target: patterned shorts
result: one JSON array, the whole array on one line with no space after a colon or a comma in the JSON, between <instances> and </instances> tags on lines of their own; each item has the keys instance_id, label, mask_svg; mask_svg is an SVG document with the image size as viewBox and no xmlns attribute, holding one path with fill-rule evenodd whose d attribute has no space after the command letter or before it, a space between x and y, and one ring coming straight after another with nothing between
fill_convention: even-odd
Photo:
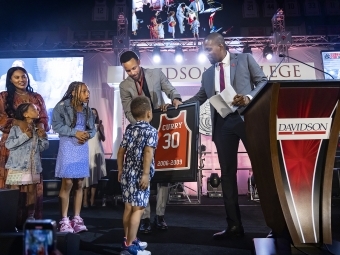
<instances>
[{"instance_id":1,"label":"patterned shorts","mask_svg":"<svg viewBox=\"0 0 340 255\"><path fill-rule=\"evenodd\" d=\"M150 191L150 186L145 190L141 190L139 187L139 180L136 178L127 178L123 174L121 181L122 196L122 200L124 203L128 203L134 206L146 207L149 201Z\"/></svg>"}]
</instances>

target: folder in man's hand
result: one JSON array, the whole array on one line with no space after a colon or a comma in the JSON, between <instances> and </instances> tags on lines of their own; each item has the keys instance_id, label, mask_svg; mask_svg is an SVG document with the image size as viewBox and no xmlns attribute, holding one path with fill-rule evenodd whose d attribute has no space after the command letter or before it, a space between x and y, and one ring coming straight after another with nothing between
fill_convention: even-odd
<instances>
[{"instance_id":1,"label":"folder in man's hand","mask_svg":"<svg viewBox=\"0 0 340 255\"><path fill-rule=\"evenodd\" d=\"M219 94L213 96L208 100L211 104L217 111L221 116L224 119L227 115L236 111L238 107L233 105L232 104L234 98L236 94L235 90L230 86L226 86L226 88Z\"/></svg>"}]
</instances>

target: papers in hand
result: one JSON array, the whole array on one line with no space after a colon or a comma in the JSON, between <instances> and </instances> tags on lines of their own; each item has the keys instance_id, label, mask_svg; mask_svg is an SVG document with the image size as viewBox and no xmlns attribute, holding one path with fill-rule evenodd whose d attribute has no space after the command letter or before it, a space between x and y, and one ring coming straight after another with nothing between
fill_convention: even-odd
<instances>
[{"instance_id":1,"label":"papers in hand","mask_svg":"<svg viewBox=\"0 0 340 255\"><path fill-rule=\"evenodd\" d=\"M232 86L226 86L226 88L219 94L213 96L208 100L211 104L217 111L221 116L224 119L227 115L236 111L238 107L233 105L232 106L233 99L237 93L235 91Z\"/></svg>"}]
</instances>

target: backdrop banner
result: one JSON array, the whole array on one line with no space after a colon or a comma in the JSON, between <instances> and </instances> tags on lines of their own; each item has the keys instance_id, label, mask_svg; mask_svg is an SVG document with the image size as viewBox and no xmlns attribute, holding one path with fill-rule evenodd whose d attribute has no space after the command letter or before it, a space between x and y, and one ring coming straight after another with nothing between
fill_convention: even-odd
<instances>
[{"instance_id":1,"label":"backdrop banner","mask_svg":"<svg viewBox=\"0 0 340 255\"><path fill-rule=\"evenodd\" d=\"M300 63L281 63L281 64L274 73L273 72L279 63L264 63L259 64L268 78L272 74L271 80L312 80L316 79L315 72L311 71L311 67L309 67ZM201 82L202 74L211 66L206 64L204 65L188 65L174 64L172 65L158 65L157 68L161 68L164 74L166 75L170 82L180 82L193 83L191 82L199 83ZM128 76L121 66L109 66L108 73L108 84L118 84ZM145 68L155 68L155 66L142 66ZM314 66L314 62L309 62L308 65Z\"/></svg>"}]
</instances>

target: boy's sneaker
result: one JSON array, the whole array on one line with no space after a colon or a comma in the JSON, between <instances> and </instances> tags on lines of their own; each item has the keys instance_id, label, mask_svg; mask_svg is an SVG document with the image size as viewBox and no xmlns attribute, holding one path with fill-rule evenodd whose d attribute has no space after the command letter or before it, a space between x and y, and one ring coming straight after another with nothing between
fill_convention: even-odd
<instances>
[{"instance_id":1,"label":"boy's sneaker","mask_svg":"<svg viewBox=\"0 0 340 255\"><path fill-rule=\"evenodd\" d=\"M84 224L84 223L83 219L79 216L74 216L72 220L71 225L73 227L74 231L74 233L80 233L78 232L88 231L88 230Z\"/></svg>"},{"instance_id":2,"label":"boy's sneaker","mask_svg":"<svg viewBox=\"0 0 340 255\"><path fill-rule=\"evenodd\" d=\"M147 242L145 242L141 241L138 237L133 241L134 244L138 244L141 249L141 250L145 250L146 249L148 245Z\"/></svg>"},{"instance_id":3,"label":"boy's sneaker","mask_svg":"<svg viewBox=\"0 0 340 255\"><path fill-rule=\"evenodd\" d=\"M59 232L72 233L74 233L74 230L72 226L71 222L68 217L64 218L59 222Z\"/></svg>"},{"instance_id":4,"label":"boy's sneaker","mask_svg":"<svg viewBox=\"0 0 340 255\"><path fill-rule=\"evenodd\" d=\"M148 242L145 242L141 241L138 237L131 243L134 244L135 244L139 246L141 250L145 250L146 249L148 244L146 243ZM121 249L122 248L123 251L127 246L126 245L127 238L125 237L124 237L122 245Z\"/></svg>"},{"instance_id":5,"label":"boy's sneaker","mask_svg":"<svg viewBox=\"0 0 340 255\"><path fill-rule=\"evenodd\" d=\"M140 246L138 244L134 244L134 242L132 245L128 246L126 246L126 244L124 250L119 254L121 255L151 255L151 252L146 250L141 250Z\"/></svg>"}]
</instances>

